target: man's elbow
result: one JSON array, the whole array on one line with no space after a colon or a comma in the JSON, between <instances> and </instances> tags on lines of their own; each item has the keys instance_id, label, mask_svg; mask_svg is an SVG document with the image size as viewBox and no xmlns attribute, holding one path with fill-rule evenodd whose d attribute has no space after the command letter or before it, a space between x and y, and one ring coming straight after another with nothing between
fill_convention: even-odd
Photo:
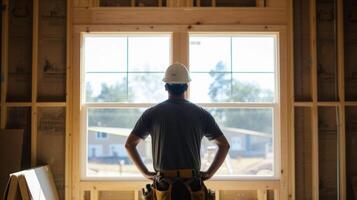
<instances>
[{"instance_id":1,"label":"man's elbow","mask_svg":"<svg viewBox=\"0 0 357 200\"><path fill-rule=\"evenodd\" d=\"M223 148L227 150L227 152L230 148L230 145L227 141L223 146Z\"/></svg>"},{"instance_id":2,"label":"man's elbow","mask_svg":"<svg viewBox=\"0 0 357 200\"><path fill-rule=\"evenodd\" d=\"M128 141L126 141L125 146L126 149L131 149L136 146L132 143Z\"/></svg>"}]
</instances>

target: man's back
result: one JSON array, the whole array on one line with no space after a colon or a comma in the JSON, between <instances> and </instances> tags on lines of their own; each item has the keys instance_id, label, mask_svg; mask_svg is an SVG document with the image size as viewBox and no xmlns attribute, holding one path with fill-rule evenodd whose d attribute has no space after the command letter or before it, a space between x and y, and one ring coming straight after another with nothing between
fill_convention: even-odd
<instances>
[{"instance_id":1,"label":"man's back","mask_svg":"<svg viewBox=\"0 0 357 200\"><path fill-rule=\"evenodd\" d=\"M152 139L152 144L154 167L155 171L161 171L177 169L193 169L200 170L200 148L202 137L205 136L209 139L214 139L223 134L215 122L212 116L206 111L200 107L183 99L169 99L147 110L144 113L138 121L133 131L133 133L142 138L150 135Z\"/></svg>"}]
</instances>

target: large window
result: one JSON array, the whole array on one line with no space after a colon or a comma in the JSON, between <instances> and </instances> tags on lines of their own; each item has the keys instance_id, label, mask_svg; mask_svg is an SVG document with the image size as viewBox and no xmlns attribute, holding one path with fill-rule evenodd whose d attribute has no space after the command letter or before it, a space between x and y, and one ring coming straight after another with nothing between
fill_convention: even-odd
<instances>
[{"instance_id":1,"label":"large window","mask_svg":"<svg viewBox=\"0 0 357 200\"><path fill-rule=\"evenodd\" d=\"M185 50L189 56L189 68L192 80L189 87L188 97L190 101L197 103L206 108L214 117L229 140L231 145L230 153L216 176L276 177L277 160L275 140L278 132L276 124L279 120L278 108L277 73L277 35L264 33L260 34L197 34L191 33L189 37L189 47ZM145 109L168 98L162 80L166 68L172 62L171 53L173 48L171 34L85 34L83 40L82 90L83 129L83 135L86 141L84 170L86 178L111 177L131 177L140 176L139 172L130 160L124 148L125 141L136 121ZM215 145L204 138L201 149L202 170L207 169L217 149ZM138 146L139 152L148 168L152 170L151 142L149 138ZM98 133L106 135L106 139L97 139Z\"/></svg>"}]
</instances>

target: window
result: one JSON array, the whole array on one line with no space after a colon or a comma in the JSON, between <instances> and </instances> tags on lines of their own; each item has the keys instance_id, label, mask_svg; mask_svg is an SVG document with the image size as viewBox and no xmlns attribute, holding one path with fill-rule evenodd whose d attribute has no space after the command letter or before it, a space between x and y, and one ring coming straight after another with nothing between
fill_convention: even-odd
<instances>
[{"instance_id":1,"label":"window","mask_svg":"<svg viewBox=\"0 0 357 200\"><path fill-rule=\"evenodd\" d=\"M188 98L204 107L212 114L231 143L232 147L225 162L216 175L220 176L276 177L276 164L275 137L278 133L275 123L279 122L277 109L279 105L277 92L277 35L268 33L254 34L201 34L191 33L189 37L189 48L184 50L189 53L189 68L192 80L189 86ZM84 178L127 177L138 177L140 174L129 158L123 147L127 137L138 119L145 109L167 98L162 78L167 67L172 62L171 55L173 47L171 33L113 34L94 34L86 33L83 37L82 94L83 119L86 123L83 130L87 148L84 166ZM212 160L216 150L216 146L204 138L201 150L202 169L207 168ZM148 168L152 170L151 142L150 137L138 146L140 154ZM95 140L100 132L111 138L105 141Z\"/></svg>"},{"instance_id":2,"label":"window","mask_svg":"<svg viewBox=\"0 0 357 200\"><path fill-rule=\"evenodd\" d=\"M274 137L276 132L274 124L277 117L276 73L277 63L276 46L277 40L275 35L263 34L190 34L189 41L189 65L192 81L190 88L189 98L194 102L203 104L214 117L231 144L231 148L227 159L217 174L235 176L275 176ZM214 154L211 149L215 146L205 141L202 146L203 160L208 164L202 165L203 169L208 168Z\"/></svg>"}]
</instances>

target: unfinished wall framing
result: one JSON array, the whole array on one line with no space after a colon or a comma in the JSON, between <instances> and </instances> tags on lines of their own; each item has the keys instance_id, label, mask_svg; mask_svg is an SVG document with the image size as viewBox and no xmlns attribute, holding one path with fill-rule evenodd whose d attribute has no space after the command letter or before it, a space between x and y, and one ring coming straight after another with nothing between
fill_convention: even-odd
<instances>
[{"instance_id":1,"label":"unfinished wall framing","mask_svg":"<svg viewBox=\"0 0 357 200\"><path fill-rule=\"evenodd\" d=\"M19 128L24 129L24 137L22 167L24 169L45 164L50 164L61 199L65 199L68 194L64 187L70 183L67 179L66 152L68 129L66 121L67 111L66 83L67 79L67 26L67 0L2 0L4 10L2 14L2 67L1 96L1 128Z\"/></svg>"},{"instance_id":2,"label":"unfinished wall framing","mask_svg":"<svg viewBox=\"0 0 357 200\"><path fill-rule=\"evenodd\" d=\"M283 180L258 183L253 181L243 182L236 181L227 183L211 182L210 186L218 188L217 196L225 199L237 188L244 191L249 191L253 188L257 188L256 199L296 199L300 200L313 199L354 199L352 179L356 176L356 139L357 71L355 57L357 49L357 6L354 0L339 1L335 0L294 1L294 71L287 84L294 84L293 112L290 123L295 133L291 139L292 149L294 171L283 172ZM46 131L41 124L47 113L62 113L60 117L56 115L48 117L55 121L56 126L64 122L65 130L55 128L49 130L50 138L60 138L62 147L67 151L55 156L53 164L66 157L65 166L55 164L58 184L62 184L65 176L65 186L70 187L69 173L73 173L73 187L64 194L69 199L108 199L120 189L130 193L129 198L140 199L139 190L146 182L120 183L93 181L81 181L79 176L80 168L78 160L80 141L75 123L79 121L76 102L72 105L71 99L79 99L79 95L71 84L78 83L75 75L71 75L72 65L78 67L80 61L70 58L79 56L75 49L80 49L79 44L72 44L71 40L79 35L72 30L72 21L67 20L67 16L72 14L72 5L65 4L65 0L34 0L30 1L20 0L2 0L9 7L3 14L2 56L4 80L1 89L1 128L23 127L28 136L26 149L30 149L31 155L25 156L24 166L34 165L47 159L48 154L42 154L42 141ZM172 7L172 16L182 10L176 10L180 6L195 7L203 7L183 14L181 25L221 25L280 25L289 26L292 21L288 16L292 13L289 1L275 0L240 1L212 0L181 1L175 0L160 1L150 0L144 1L128 0L73 0L73 29L78 29L77 25L88 28L95 24L99 30L103 24L114 27L120 24L125 26L141 25L153 25L154 29L146 26L146 30L154 30L157 24L171 25L177 22L177 18L171 17L166 11L150 9L121 10L122 16L113 8L105 10L106 7ZM231 10L225 14L223 10L215 12L215 16L201 9L205 7L251 7L240 10L238 14ZM281 190L287 190L288 184L293 193L282 194ZM52 90L47 90L47 85L51 85ZM146 18L153 12L153 18ZM289 52L293 46L287 46ZM73 125L73 137L70 133ZM327 153L335 155L330 158ZM287 153L281 152L285 158ZM67 169L63 176L63 168ZM22 50L16 51L20 46ZM21 123L17 119L23 119Z\"/></svg>"},{"instance_id":3,"label":"unfinished wall framing","mask_svg":"<svg viewBox=\"0 0 357 200\"><path fill-rule=\"evenodd\" d=\"M295 180L294 195L296 200L310 199L314 200L321 199L345 199L350 200L354 199L352 185L356 158L356 145L352 145L354 141L355 113L356 100L355 95L355 80L354 73L356 69L355 60L352 55L356 55L355 41L357 38L354 29L357 27L354 18L356 6L356 2L348 0L343 1L331 0L304 0L294 2L294 62L295 124ZM302 153L308 152L311 147L311 152L303 158ZM302 135L307 129L309 134Z\"/></svg>"}]
</instances>

